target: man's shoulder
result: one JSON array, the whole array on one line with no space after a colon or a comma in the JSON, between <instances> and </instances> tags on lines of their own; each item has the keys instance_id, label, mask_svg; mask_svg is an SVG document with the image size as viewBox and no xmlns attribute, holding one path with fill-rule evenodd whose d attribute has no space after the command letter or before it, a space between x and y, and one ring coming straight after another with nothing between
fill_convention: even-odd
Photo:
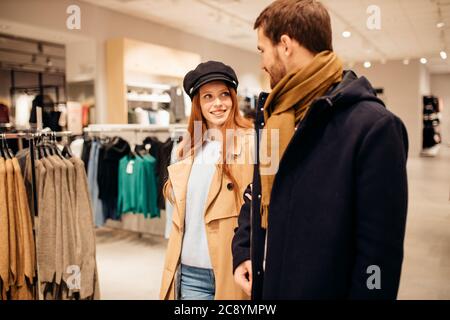
<instances>
[{"instance_id":1,"label":"man's shoulder","mask_svg":"<svg viewBox=\"0 0 450 320\"><path fill-rule=\"evenodd\" d=\"M363 100L355 103L347 108L340 116L344 121L345 126L349 126L353 128L360 128L364 130L364 131L369 130L377 124L384 123L388 124L393 123L404 126L402 120L392 112L386 108L383 104L374 100Z\"/></svg>"}]
</instances>

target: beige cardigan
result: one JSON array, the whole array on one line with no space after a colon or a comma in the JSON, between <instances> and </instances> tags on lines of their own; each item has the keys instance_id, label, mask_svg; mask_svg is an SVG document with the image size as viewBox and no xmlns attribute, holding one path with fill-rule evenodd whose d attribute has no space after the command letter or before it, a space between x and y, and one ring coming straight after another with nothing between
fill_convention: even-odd
<instances>
[{"instance_id":1,"label":"beige cardigan","mask_svg":"<svg viewBox=\"0 0 450 320\"><path fill-rule=\"evenodd\" d=\"M5 163L4 159L0 157L0 224L0 280L2 283L2 287L0 293L0 300L6 300L6 293L9 288L9 223L7 202L6 183L6 170Z\"/></svg>"}]
</instances>

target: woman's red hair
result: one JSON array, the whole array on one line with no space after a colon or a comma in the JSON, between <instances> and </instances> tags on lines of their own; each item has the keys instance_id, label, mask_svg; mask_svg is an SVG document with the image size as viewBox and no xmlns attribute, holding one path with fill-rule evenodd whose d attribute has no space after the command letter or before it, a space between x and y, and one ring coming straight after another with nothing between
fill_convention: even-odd
<instances>
[{"instance_id":1,"label":"woman's red hair","mask_svg":"<svg viewBox=\"0 0 450 320\"><path fill-rule=\"evenodd\" d=\"M222 152L222 160L218 167L222 169L224 174L231 180L235 187L234 189L236 200L240 197L239 193L240 187L231 172L231 169L228 163L230 156L231 150L227 150L227 130L233 130L230 132L236 132L235 130L249 129L253 127L252 123L241 115L237 98L236 90L232 87L227 85L232 102L231 110L228 118L222 126L220 130L223 138L223 143L222 150L226 150L226 152ZM188 138L183 140L177 151L178 159L183 159L191 156L195 156L196 152L201 148L205 141L205 134L207 130L207 123L202 113L200 102L200 96L198 92L192 100L192 109L188 124L187 132L186 134ZM164 190L164 196L173 203L172 192L172 187L169 180L165 183ZM196 122L202 122L202 131L200 137L194 136L194 128Z\"/></svg>"}]
</instances>

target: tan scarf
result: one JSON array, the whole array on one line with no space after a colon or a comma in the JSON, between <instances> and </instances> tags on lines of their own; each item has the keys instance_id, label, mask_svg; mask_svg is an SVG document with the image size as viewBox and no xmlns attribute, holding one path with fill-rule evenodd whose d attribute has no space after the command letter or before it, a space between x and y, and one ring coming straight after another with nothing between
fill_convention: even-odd
<instances>
[{"instance_id":1,"label":"tan scarf","mask_svg":"<svg viewBox=\"0 0 450 320\"><path fill-rule=\"evenodd\" d=\"M297 72L286 75L275 87L268 97L264 109L265 129L261 135L260 156L260 169L262 192L261 206L262 222L262 226L265 230L268 225L268 211L273 183L275 175L278 170L279 163L290 141L294 134L296 125L303 119L314 99L323 96L333 83L341 82L343 69L342 63L333 51L323 51L315 56L311 63ZM277 129L279 134L277 138L276 134Z\"/></svg>"}]
</instances>

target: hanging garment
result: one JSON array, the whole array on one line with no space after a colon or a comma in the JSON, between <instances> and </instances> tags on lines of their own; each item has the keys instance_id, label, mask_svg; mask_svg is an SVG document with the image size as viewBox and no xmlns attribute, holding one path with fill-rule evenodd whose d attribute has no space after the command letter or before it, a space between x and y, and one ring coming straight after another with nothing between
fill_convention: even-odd
<instances>
[{"instance_id":1,"label":"hanging garment","mask_svg":"<svg viewBox=\"0 0 450 320\"><path fill-rule=\"evenodd\" d=\"M143 142L144 146L149 145L149 153L155 158L157 162L155 168L155 174L157 178L158 188L158 206L161 210L165 210L165 199L163 193L163 189L164 185L167 180L168 176L168 166L170 165L171 155L173 147L173 141L169 138L164 142L159 141L156 137L147 137Z\"/></svg>"},{"instance_id":2,"label":"hanging garment","mask_svg":"<svg viewBox=\"0 0 450 320\"><path fill-rule=\"evenodd\" d=\"M100 296L96 263L95 236L92 207L84 164L82 160L75 157L67 159L54 155L35 160L37 182L37 192L39 208L39 215L36 228L36 239L38 271L38 277L40 284L40 296L46 300L98 299ZM27 179L31 179L31 166L28 154L26 171Z\"/></svg>"},{"instance_id":3,"label":"hanging garment","mask_svg":"<svg viewBox=\"0 0 450 320\"><path fill-rule=\"evenodd\" d=\"M42 122L43 128L49 128L53 131L58 132L62 130L62 126L60 124L60 120L62 112L55 108L55 104L51 98L47 95L37 95L32 102L32 106L29 121L29 123L37 124L37 107L42 107Z\"/></svg>"},{"instance_id":4,"label":"hanging garment","mask_svg":"<svg viewBox=\"0 0 450 320\"><path fill-rule=\"evenodd\" d=\"M167 198L165 201L166 223L165 226L165 238L169 240L172 225L173 207L173 206ZM179 144L175 141L173 145L170 160L170 164L174 164L177 160L177 156L176 154L178 145Z\"/></svg>"},{"instance_id":5,"label":"hanging garment","mask_svg":"<svg viewBox=\"0 0 450 320\"><path fill-rule=\"evenodd\" d=\"M18 263L19 267L16 296L16 299L21 300L29 300L33 299L34 284L35 272L36 268L35 263L35 248L34 237L32 232L33 224L28 204L28 201L22 173L17 159L13 158L11 161L13 166L14 176L14 189L16 208L16 231L19 249L19 256Z\"/></svg>"},{"instance_id":6,"label":"hanging garment","mask_svg":"<svg viewBox=\"0 0 450 320\"><path fill-rule=\"evenodd\" d=\"M12 290L14 290L14 287L17 280L17 246L16 223L15 210L14 187L13 189L14 184L13 169L12 164L10 160L6 160L5 163L6 172L7 198L8 218L9 234L9 262L10 260L9 269L9 285Z\"/></svg>"},{"instance_id":7,"label":"hanging garment","mask_svg":"<svg viewBox=\"0 0 450 320\"><path fill-rule=\"evenodd\" d=\"M31 300L35 298L35 247L33 233L33 223L28 205L28 201L24 181L19 163L16 158L10 159L6 159L0 158L0 200L1 204L0 213L0 242L0 285L0 300Z\"/></svg>"},{"instance_id":8,"label":"hanging garment","mask_svg":"<svg viewBox=\"0 0 450 320\"><path fill-rule=\"evenodd\" d=\"M115 137L108 143L104 144L104 148L99 158L98 169L99 198L108 209L105 216L106 219L117 219L118 180L119 162L123 157L130 153L131 149L127 141L119 137Z\"/></svg>"},{"instance_id":9,"label":"hanging garment","mask_svg":"<svg viewBox=\"0 0 450 320\"><path fill-rule=\"evenodd\" d=\"M83 152L84 148L84 139L80 138L75 140L70 144L70 148L72 151L74 156L75 156L81 159L82 157Z\"/></svg>"},{"instance_id":10,"label":"hanging garment","mask_svg":"<svg viewBox=\"0 0 450 320\"><path fill-rule=\"evenodd\" d=\"M10 263L9 256L9 223L7 201L6 168L4 159L0 157L0 204L1 202L0 211L0 279L1 285L0 296L0 300L7 300L7 291L9 291L9 267Z\"/></svg>"},{"instance_id":11,"label":"hanging garment","mask_svg":"<svg viewBox=\"0 0 450 320\"><path fill-rule=\"evenodd\" d=\"M92 200L93 216L93 220L98 228L99 227L103 226L105 222L105 219L103 214L102 203L99 198L98 170L100 164L99 161L99 153L101 146L100 142L96 141L93 141L90 153L89 162L88 175L90 194Z\"/></svg>"},{"instance_id":12,"label":"hanging garment","mask_svg":"<svg viewBox=\"0 0 450 320\"><path fill-rule=\"evenodd\" d=\"M9 114L9 108L5 105L1 103L0 104L0 124L10 123Z\"/></svg>"},{"instance_id":13,"label":"hanging garment","mask_svg":"<svg viewBox=\"0 0 450 320\"><path fill-rule=\"evenodd\" d=\"M90 153L92 145L92 140L89 138L84 138L83 148L82 152L81 159L84 163L85 167L85 171L87 174L88 170L90 156Z\"/></svg>"},{"instance_id":14,"label":"hanging garment","mask_svg":"<svg viewBox=\"0 0 450 320\"><path fill-rule=\"evenodd\" d=\"M30 111L32 107L32 103L33 97L25 94L19 96L16 101L15 110L15 125L17 129L29 129L30 127L29 121L30 115Z\"/></svg>"},{"instance_id":15,"label":"hanging garment","mask_svg":"<svg viewBox=\"0 0 450 320\"><path fill-rule=\"evenodd\" d=\"M95 287L98 286L98 278L96 275L97 270L96 263L95 237L94 228L92 221L92 208L90 198L88 191L88 185L86 175L84 169L84 163L80 160L76 158L72 158L71 160L74 166L76 175L75 184L75 216L77 252L77 259L81 268L80 299L87 299L95 294Z\"/></svg>"},{"instance_id":16,"label":"hanging garment","mask_svg":"<svg viewBox=\"0 0 450 320\"><path fill-rule=\"evenodd\" d=\"M155 173L156 158L146 154L144 157L127 155L121 159L119 165L119 176L118 180L119 186L118 205L118 211L119 215L127 213L138 213L142 214L147 218L160 217L160 212L157 203L157 187Z\"/></svg>"}]
</instances>

